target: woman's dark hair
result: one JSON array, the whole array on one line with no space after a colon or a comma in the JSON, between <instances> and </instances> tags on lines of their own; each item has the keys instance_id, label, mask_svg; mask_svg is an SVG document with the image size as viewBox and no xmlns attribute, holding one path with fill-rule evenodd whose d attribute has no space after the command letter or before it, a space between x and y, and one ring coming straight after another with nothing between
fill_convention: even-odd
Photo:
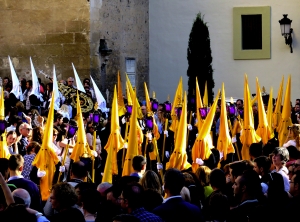
<instances>
[{"instance_id":1,"label":"woman's dark hair","mask_svg":"<svg viewBox=\"0 0 300 222\"><path fill-rule=\"evenodd\" d=\"M32 141L34 141L40 144L42 144L43 136L44 131L42 127L35 127L34 129L33 127L32 134Z\"/></svg>"},{"instance_id":2,"label":"woman's dark hair","mask_svg":"<svg viewBox=\"0 0 300 222\"><path fill-rule=\"evenodd\" d=\"M29 155L32 150L34 149L34 152L36 155L39 151L41 147L41 145L37 142L33 141L29 143L26 148L26 153Z\"/></svg>"},{"instance_id":3,"label":"woman's dark hair","mask_svg":"<svg viewBox=\"0 0 300 222\"><path fill-rule=\"evenodd\" d=\"M81 192L81 200L83 204L83 209L92 214L96 214L99 209L101 198L101 196L99 192L95 189L87 189L79 192Z\"/></svg>"}]
</instances>

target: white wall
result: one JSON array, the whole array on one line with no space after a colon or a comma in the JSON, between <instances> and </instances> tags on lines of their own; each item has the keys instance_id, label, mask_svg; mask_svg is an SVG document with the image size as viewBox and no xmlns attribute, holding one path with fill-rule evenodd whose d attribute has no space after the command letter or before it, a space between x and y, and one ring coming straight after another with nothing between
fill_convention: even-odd
<instances>
[{"instance_id":1,"label":"white wall","mask_svg":"<svg viewBox=\"0 0 300 222\"><path fill-rule=\"evenodd\" d=\"M215 86L214 90L215 94L223 81L225 83L226 97L243 97L243 89L244 73L247 73L250 87L251 93L255 93L255 77L258 77L261 87L265 86L267 93L273 87L274 96L276 98L282 75L285 75L284 91L289 73L292 77L292 101L294 104L295 99L300 97L300 80L299 76L300 68L300 30L300 0L253 0L251 1L239 0L150 0L149 4L150 37L150 92L155 91L158 99L162 102L166 100L169 93L172 102L180 76L183 76L184 84L184 89L187 90L187 79L186 72L188 67L187 58L187 51L189 36L196 14L199 12L204 15L204 20L208 25L210 34L213 63ZM261 60L233 60L233 23L232 18L233 7L246 7L249 6L271 6L271 59ZM293 37L293 46L294 52L290 54L290 48L285 44L284 37L281 36L280 26L278 21L283 18L282 14L288 14L288 17L293 21L291 26L294 30Z\"/></svg>"}]
</instances>

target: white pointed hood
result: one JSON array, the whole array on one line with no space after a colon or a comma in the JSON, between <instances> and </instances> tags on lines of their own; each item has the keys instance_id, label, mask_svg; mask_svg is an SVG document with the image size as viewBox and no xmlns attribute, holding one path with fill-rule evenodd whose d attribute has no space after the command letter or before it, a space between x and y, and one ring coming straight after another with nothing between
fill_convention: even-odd
<instances>
[{"instance_id":1,"label":"white pointed hood","mask_svg":"<svg viewBox=\"0 0 300 222\"><path fill-rule=\"evenodd\" d=\"M23 101L23 96L22 91L19 80L16 73L11 60L10 57L11 56L8 56L9 62L11 73L12 81L13 85L12 89L10 93L13 93L16 97L18 99L21 101Z\"/></svg>"},{"instance_id":2,"label":"white pointed hood","mask_svg":"<svg viewBox=\"0 0 300 222\"><path fill-rule=\"evenodd\" d=\"M109 110L106 106L106 101L100 91L98 87L92 77L90 76L93 86L97 101L98 105L98 109L99 109L103 112L108 112Z\"/></svg>"},{"instance_id":3,"label":"white pointed hood","mask_svg":"<svg viewBox=\"0 0 300 222\"><path fill-rule=\"evenodd\" d=\"M29 96L33 94L37 96L38 99L42 102L43 102L42 94L40 92L40 85L38 81L37 75L34 67L32 61L31 56L30 59L31 68L32 78L32 90L30 95Z\"/></svg>"},{"instance_id":4,"label":"white pointed hood","mask_svg":"<svg viewBox=\"0 0 300 222\"><path fill-rule=\"evenodd\" d=\"M78 90L84 92L82 93L86 93L86 92L82 83L74 66L72 62L72 65L73 69L76 82L77 88Z\"/></svg>"},{"instance_id":5,"label":"white pointed hood","mask_svg":"<svg viewBox=\"0 0 300 222\"><path fill-rule=\"evenodd\" d=\"M53 65L53 92L52 96L54 93L54 108L55 110L59 110L60 106L60 100L58 86L56 74L55 65Z\"/></svg>"}]
</instances>

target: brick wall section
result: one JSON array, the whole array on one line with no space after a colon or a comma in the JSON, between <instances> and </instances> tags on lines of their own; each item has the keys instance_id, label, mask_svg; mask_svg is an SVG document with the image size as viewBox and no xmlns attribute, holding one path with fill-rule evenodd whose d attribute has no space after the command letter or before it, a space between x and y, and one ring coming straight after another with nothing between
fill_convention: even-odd
<instances>
[{"instance_id":1,"label":"brick wall section","mask_svg":"<svg viewBox=\"0 0 300 222\"><path fill-rule=\"evenodd\" d=\"M8 54L12 58L18 76L21 76L31 80L30 64L29 58L31 55L37 74L40 69L52 76L53 63L55 65L58 80L65 79L69 76L74 76L71 64L73 62L81 79L89 76L90 72L90 52L89 39L90 21L89 2L86 0L40 0L36 1L30 0L0 0L0 77L6 76L11 77L9 66L7 60ZM38 74L41 78L43 82L49 82L43 76Z\"/></svg>"}]
</instances>

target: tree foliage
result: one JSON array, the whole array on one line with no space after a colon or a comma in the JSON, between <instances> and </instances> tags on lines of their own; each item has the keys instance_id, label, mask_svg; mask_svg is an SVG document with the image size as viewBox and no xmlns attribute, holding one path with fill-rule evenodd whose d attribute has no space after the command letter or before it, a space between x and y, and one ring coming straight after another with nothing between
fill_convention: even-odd
<instances>
[{"instance_id":1,"label":"tree foliage","mask_svg":"<svg viewBox=\"0 0 300 222\"><path fill-rule=\"evenodd\" d=\"M210 44L210 39L209 32L207 24L203 20L203 16L201 16L201 13L198 13L192 27L189 38L189 42L187 50L188 70L187 68L188 84L188 97L191 98L195 95L196 83L196 78L197 76L202 99L204 95L205 86L205 82L207 81L208 95L208 101L211 105L213 101L214 92L213 94L213 89L215 85L213 77L212 58ZM191 109L190 98L189 100L189 106Z\"/></svg>"}]
</instances>

